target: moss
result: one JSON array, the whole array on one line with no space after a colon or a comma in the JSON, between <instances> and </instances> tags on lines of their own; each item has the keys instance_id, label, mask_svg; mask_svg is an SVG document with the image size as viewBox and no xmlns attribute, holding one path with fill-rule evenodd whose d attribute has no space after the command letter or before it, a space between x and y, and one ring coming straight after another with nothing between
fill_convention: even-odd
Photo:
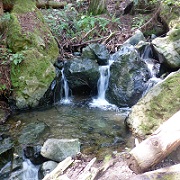
<instances>
[{"instance_id":1,"label":"moss","mask_svg":"<svg viewBox=\"0 0 180 180\"><path fill-rule=\"evenodd\" d=\"M152 124L158 125L160 124L169 118L180 109L180 73L178 73L175 75L170 77L165 81L162 83L161 88L162 91L161 92L158 96L154 96L154 98L150 101L149 108L150 106L150 111L147 111L147 116L151 125Z\"/></svg>"},{"instance_id":2,"label":"moss","mask_svg":"<svg viewBox=\"0 0 180 180\"><path fill-rule=\"evenodd\" d=\"M16 0L16 1L13 8L13 13L25 13L34 11L36 8L36 1L30 0Z\"/></svg>"}]
</instances>

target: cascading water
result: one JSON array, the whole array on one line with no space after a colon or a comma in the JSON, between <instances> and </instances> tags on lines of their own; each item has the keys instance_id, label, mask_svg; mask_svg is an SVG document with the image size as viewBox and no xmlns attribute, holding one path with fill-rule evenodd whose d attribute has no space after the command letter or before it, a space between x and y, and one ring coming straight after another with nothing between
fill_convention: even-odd
<instances>
[{"instance_id":1,"label":"cascading water","mask_svg":"<svg viewBox=\"0 0 180 180\"><path fill-rule=\"evenodd\" d=\"M22 180L38 180L38 176L39 166L37 165L32 164L30 160L25 158L23 164L23 169Z\"/></svg>"},{"instance_id":2,"label":"cascading water","mask_svg":"<svg viewBox=\"0 0 180 180\"><path fill-rule=\"evenodd\" d=\"M98 107L103 109L116 108L116 106L112 104L111 104L107 101L105 97L106 91L108 87L110 75L110 67L113 62L112 60L109 60L109 64L104 66L99 66L100 77L97 84L98 90L98 95L96 99L92 99L94 100L90 103L90 107Z\"/></svg>"},{"instance_id":3,"label":"cascading water","mask_svg":"<svg viewBox=\"0 0 180 180\"><path fill-rule=\"evenodd\" d=\"M147 66L151 74L151 78L149 79L147 83L148 87L146 91L145 90L144 95L148 92L150 88L151 88L156 84L162 81L161 80L161 79L156 77L156 71L153 57L153 53L152 49L150 45L147 45L144 50L143 54L141 56L142 60L143 59Z\"/></svg>"},{"instance_id":4,"label":"cascading water","mask_svg":"<svg viewBox=\"0 0 180 180\"><path fill-rule=\"evenodd\" d=\"M61 71L62 76L62 80L63 86L64 96L61 100L60 103L63 104L70 104L71 103L71 99L69 95L69 88L67 80L64 74L64 67Z\"/></svg>"}]
</instances>

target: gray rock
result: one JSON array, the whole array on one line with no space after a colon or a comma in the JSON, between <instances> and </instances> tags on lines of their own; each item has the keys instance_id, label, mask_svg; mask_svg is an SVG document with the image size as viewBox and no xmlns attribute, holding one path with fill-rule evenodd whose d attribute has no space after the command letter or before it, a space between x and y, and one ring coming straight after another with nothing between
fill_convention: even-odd
<instances>
[{"instance_id":1,"label":"gray rock","mask_svg":"<svg viewBox=\"0 0 180 180\"><path fill-rule=\"evenodd\" d=\"M96 60L99 65L107 65L108 63L108 62L110 55L105 45L101 44L91 44L85 48L83 48L82 53L82 57L86 59L86 58L94 60Z\"/></svg>"},{"instance_id":2,"label":"gray rock","mask_svg":"<svg viewBox=\"0 0 180 180\"><path fill-rule=\"evenodd\" d=\"M59 162L63 160L69 156L73 156L80 152L80 141L79 143L78 139L48 139L44 144L41 150L41 155L49 159Z\"/></svg>"},{"instance_id":3,"label":"gray rock","mask_svg":"<svg viewBox=\"0 0 180 180\"><path fill-rule=\"evenodd\" d=\"M95 91L95 90L97 86L97 82L99 78L99 69L98 65L95 61L90 59L74 58L74 59L67 61L64 66L64 73L68 82L69 87L72 91L74 93L78 92L81 94L85 93L87 89L90 91Z\"/></svg>"},{"instance_id":4,"label":"gray rock","mask_svg":"<svg viewBox=\"0 0 180 180\"><path fill-rule=\"evenodd\" d=\"M57 163L53 161L46 161L48 162L44 162L40 168L39 173L39 179L43 179L43 177L44 177L49 173L55 169L58 164L59 163Z\"/></svg>"},{"instance_id":5,"label":"gray rock","mask_svg":"<svg viewBox=\"0 0 180 180\"><path fill-rule=\"evenodd\" d=\"M180 107L180 71L176 71L178 72L173 73L170 75L163 81L155 85L139 102L135 105L133 107L128 119L127 118L127 123L132 130L134 134L139 135L137 136L143 137L152 133L153 132L165 121L178 111Z\"/></svg>"},{"instance_id":6,"label":"gray rock","mask_svg":"<svg viewBox=\"0 0 180 180\"><path fill-rule=\"evenodd\" d=\"M160 56L162 56L163 62L166 66L172 69L176 69L180 68L180 33L180 27L178 26L176 27L175 27L170 31L168 33L166 37L161 38L157 38L152 41L152 43L155 49L159 55Z\"/></svg>"},{"instance_id":7,"label":"gray rock","mask_svg":"<svg viewBox=\"0 0 180 180\"><path fill-rule=\"evenodd\" d=\"M145 62L142 61L139 55L133 46L127 45L123 45L120 50L115 53L112 58L116 61L112 64L110 68L111 74L109 82L109 85L106 96L109 101L110 102L119 106L120 107L130 107L136 103L141 98L142 94L146 89L147 88L146 83L150 77L150 73Z\"/></svg>"},{"instance_id":8,"label":"gray rock","mask_svg":"<svg viewBox=\"0 0 180 180\"><path fill-rule=\"evenodd\" d=\"M136 30L135 34L124 42L124 44L127 44L136 45L141 41L145 41L145 38L143 34L140 30Z\"/></svg>"}]
</instances>

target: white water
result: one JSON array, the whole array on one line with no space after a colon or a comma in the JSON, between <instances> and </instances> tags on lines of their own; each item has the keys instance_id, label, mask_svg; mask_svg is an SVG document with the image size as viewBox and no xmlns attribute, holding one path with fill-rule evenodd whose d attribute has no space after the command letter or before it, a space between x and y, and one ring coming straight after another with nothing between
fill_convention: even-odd
<instances>
[{"instance_id":1,"label":"white water","mask_svg":"<svg viewBox=\"0 0 180 180\"><path fill-rule=\"evenodd\" d=\"M162 81L161 79L156 77L156 73L154 69L154 63L152 58L153 54L152 56L153 53L152 50L150 46L146 46L144 51L141 57L143 59L147 66L151 74L151 78L148 80L147 85L148 83L148 87L147 90L142 94L144 95L156 84Z\"/></svg>"},{"instance_id":2,"label":"white water","mask_svg":"<svg viewBox=\"0 0 180 180\"><path fill-rule=\"evenodd\" d=\"M69 88L68 83L64 74L64 67L61 71L63 84L64 96L61 100L60 103L63 104L70 104L71 103L71 99L69 95Z\"/></svg>"},{"instance_id":3,"label":"white water","mask_svg":"<svg viewBox=\"0 0 180 180\"><path fill-rule=\"evenodd\" d=\"M114 61L110 60L108 65L104 66L99 66L100 77L97 84L98 88L98 95L96 99L93 99L91 103L90 102L90 107L99 107L99 108L107 110L108 109L116 109L117 107L115 105L111 104L107 101L105 97L106 91L108 87L110 75L110 67L113 62Z\"/></svg>"},{"instance_id":4,"label":"white water","mask_svg":"<svg viewBox=\"0 0 180 180\"><path fill-rule=\"evenodd\" d=\"M25 159L23 163L23 169L22 180L38 180L38 176L39 166L37 166L31 163L32 162L28 159Z\"/></svg>"}]
</instances>

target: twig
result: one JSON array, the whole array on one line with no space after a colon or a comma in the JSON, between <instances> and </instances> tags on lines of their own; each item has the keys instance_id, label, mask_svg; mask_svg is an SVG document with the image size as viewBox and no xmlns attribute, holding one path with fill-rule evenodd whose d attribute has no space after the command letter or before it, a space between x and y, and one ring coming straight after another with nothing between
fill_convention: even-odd
<instances>
[{"instance_id":1,"label":"twig","mask_svg":"<svg viewBox=\"0 0 180 180\"><path fill-rule=\"evenodd\" d=\"M86 38L89 34L97 28L97 26L94 27L94 28L87 32L81 40L82 43L82 40Z\"/></svg>"},{"instance_id":2,"label":"twig","mask_svg":"<svg viewBox=\"0 0 180 180\"><path fill-rule=\"evenodd\" d=\"M147 21L144 25L139 28L141 30L146 29L146 28L148 25L149 24L155 19L156 19L161 9L161 4L157 9L157 10L152 17L152 18L149 19L149 21Z\"/></svg>"}]
</instances>

